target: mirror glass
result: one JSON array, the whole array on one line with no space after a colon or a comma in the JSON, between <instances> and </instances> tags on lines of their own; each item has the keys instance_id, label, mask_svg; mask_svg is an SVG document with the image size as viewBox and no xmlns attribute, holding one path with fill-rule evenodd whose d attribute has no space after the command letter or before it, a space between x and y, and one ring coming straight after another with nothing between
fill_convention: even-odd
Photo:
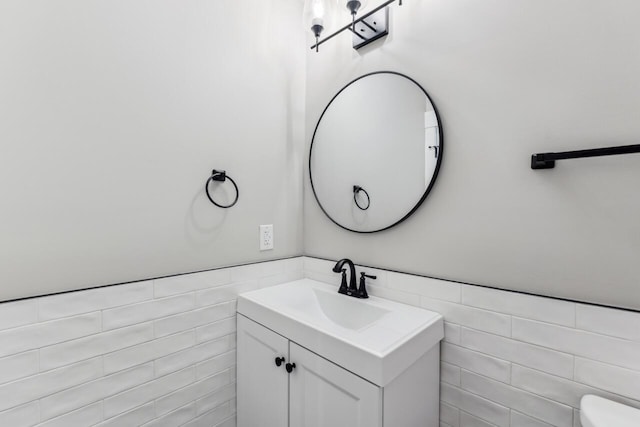
<instances>
[{"instance_id":1,"label":"mirror glass","mask_svg":"<svg viewBox=\"0 0 640 427\"><path fill-rule=\"evenodd\" d=\"M360 77L347 85L333 98L318 121L311 146L309 165L311 182L314 194L321 208L334 223L350 231L366 233L384 230L400 223L414 212L424 200L433 186L441 163L443 147L442 132L438 114L426 91L411 78L394 72L377 72Z\"/></svg>"}]
</instances>

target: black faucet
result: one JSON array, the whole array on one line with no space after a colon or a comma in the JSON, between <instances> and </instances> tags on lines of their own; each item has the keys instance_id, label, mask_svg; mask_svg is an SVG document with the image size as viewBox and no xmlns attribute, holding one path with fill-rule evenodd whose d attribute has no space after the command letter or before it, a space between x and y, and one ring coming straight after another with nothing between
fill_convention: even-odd
<instances>
[{"instance_id":1,"label":"black faucet","mask_svg":"<svg viewBox=\"0 0 640 427\"><path fill-rule=\"evenodd\" d=\"M366 290L365 282L366 278L376 279L376 276L368 275L361 271L360 286L356 289L356 273L354 263L348 259L340 259L333 268L333 272L342 273L342 281L338 292L350 296L363 299L368 298L368 294ZM346 269L343 269L344 264L349 264L350 276L349 284L347 287L346 273Z\"/></svg>"},{"instance_id":2,"label":"black faucet","mask_svg":"<svg viewBox=\"0 0 640 427\"><path fill-rule=\"evenodd\" d=\"M357 291L356 284L356 273L354 263L349 259L340 259L333 268L333 272L339 273L342 272L342 282L340 288L338 292L344 294L351 296L355 296ZM346 276L346 271L347 270L343 269L344 264L348 264L350 271L350 277L349 284L347 287Z\"/></svg>"}]
</instances>

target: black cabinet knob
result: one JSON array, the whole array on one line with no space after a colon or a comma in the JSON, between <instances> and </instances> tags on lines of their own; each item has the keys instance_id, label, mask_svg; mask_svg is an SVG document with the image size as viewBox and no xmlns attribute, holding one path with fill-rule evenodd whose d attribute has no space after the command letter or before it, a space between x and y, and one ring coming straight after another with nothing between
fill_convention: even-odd
<instances>
[{"instance_id":1,"label":"black cabinet knob","mask_svg":"<svg viewBox=\"0 0 640 427\"><path fill-rule=\"evenodd\" d=\"M296 364L294 363L287 363L285 366L288 373L291 373L296 366Z\"/></svg>"},{"instance_id":2,"label":"black cabinet knob","mask_svg":"<svg viewBox=\"0 0 640 427\"><path fill-rule=\"evenodd\" d=\"M276 366L280 367L285 361L285 358L283 357L277 357L276 356L275 361Z\"/></svg>"}]
</instances>

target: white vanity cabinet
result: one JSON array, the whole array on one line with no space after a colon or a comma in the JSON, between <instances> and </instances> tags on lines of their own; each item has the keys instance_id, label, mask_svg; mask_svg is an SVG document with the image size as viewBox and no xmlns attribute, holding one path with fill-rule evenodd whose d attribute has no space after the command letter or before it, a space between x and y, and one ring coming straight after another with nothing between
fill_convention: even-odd
<instances>
[{"instance_id":1,"label":"white vanity cabinet","mask_svg":"<svg viewBox=\"0 0 640 427\"><path fill-rule=\"evenodd\" d=\"M237 319L237 398L238 426L288 426L289 410L288 392L289 386L289 379L283 362L278 368L274 359L283 357L288 361L289 345L288 340L272 331L238 314Z\"/></svg>"},{"instance_id":2,"label":"white vanity cabinet","mask_svg":"<svg viewBox=\"0 0 640 427\"><path fill-rule=\"evenodd\" d=\"M308 279L296 281L242 294L238 297L237 336L237 419L238 427L439 427L439 344L444 335L442 315L425 310L374 297L362 300L338 294L333 287Z\"/></svg>"},{"instance_id":3,"label":"white vanity cabinet","mask_svg":"<svg viewBox=\"0 0 640 427\"><path fill-rule=\"evenodd\" d=\"M341 427L382 427L382 389L292 342L261 325L239 314L237 327L238 339L238 364L237 368L238 382L237 414L238 427ZM296 363L290 374L286 368L286 363ZM282 357L287 361L277 367L275 360Z\"/></svg>"}]
</instances>

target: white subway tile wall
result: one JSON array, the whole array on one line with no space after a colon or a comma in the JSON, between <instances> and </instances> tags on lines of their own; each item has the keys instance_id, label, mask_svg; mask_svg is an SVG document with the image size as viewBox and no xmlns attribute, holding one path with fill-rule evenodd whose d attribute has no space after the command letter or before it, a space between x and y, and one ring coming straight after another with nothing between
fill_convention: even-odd
<instances>
[{"instance_id":1,"label":"white subway tile wall","mask_svg":"<svg viewBox=\"0 0 640 427\"><path fill-rule=\"evenodd\" d=\"M238 293L306 277L338 285L339 277L330 271L334 263L309 256L237 267L0 304L0 426L33 426L146 426L235 427L236 299ZM441 348L441 427L497 426L502 427L579 427L579 398L587 392L640 408L640 313L514 293L358 266L358 271L367 271L379 277L368 284L370 294L440 312L445 317L445 339Z\"/></svg>"},{"instance_id":2,"label":"white subway tile wall","mask_svg":"<svg viewBox=\"0 0 640 427\"><path fill-rule=\"evenodd\" d=\"M640 313L533 296L358 266L358 271L374 272L380 279L368 281L368 291L372 295L440 312L445 318L445 339L441 347L441 400L440 409L441 427L497 426L502 427L580 427L579 400L585 394L594 394L640 409ZM304 276L339 286L339 276L331 272L334 262L304 257Z\"/></svg>"},{"instance_id":3,"label":"white subway tile wall","mask_svg":"<svg viewBox=\"0 0 640 427\"><path fill-rule=\"evenodd\" d=\"M303 257L289 259L223 269L0 304L0 426L23 427L31 426L64 427L180 426L235 427L236 300L238 293L303 278Z\"/></svg>"}]
</instances>

